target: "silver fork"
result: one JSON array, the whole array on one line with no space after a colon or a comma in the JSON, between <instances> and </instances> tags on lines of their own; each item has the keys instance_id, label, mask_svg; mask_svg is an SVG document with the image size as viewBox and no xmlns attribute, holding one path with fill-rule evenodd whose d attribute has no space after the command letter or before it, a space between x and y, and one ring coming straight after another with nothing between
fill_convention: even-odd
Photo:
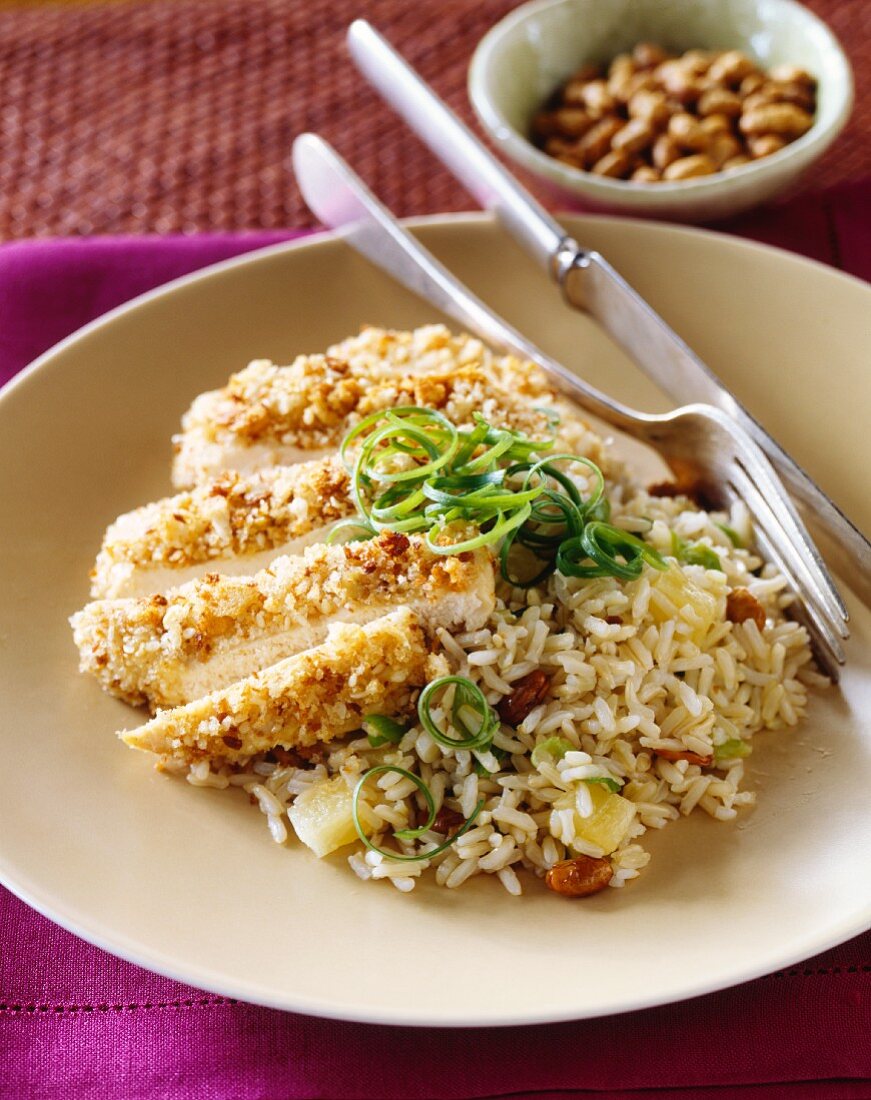
<instances>
[{"instance_id":1,"label":"silver fork","mask_svg":"<svg viewBox=\"0 0 871 1100\"><path fill-rule=\"evenodd\" d=\"M700 481L716 489L725 504L742 498L751 513L759 547L779 567L801 602L805 620L821 665L837 680L837 666L844 663L844 652L838 636L847 637L840 598L772 466L746 432L719 409L699 403L659 415L640 413L600 392L547 355L483 303L412 236L375 197L331 147L315 134L302 134L293 144L293 168L306 204L324 224L343 233L344 240L393 278L485 341L537 363L561 391L591 413L656 450L672 468L692 469Z\"/></svg>"}]
</instances>

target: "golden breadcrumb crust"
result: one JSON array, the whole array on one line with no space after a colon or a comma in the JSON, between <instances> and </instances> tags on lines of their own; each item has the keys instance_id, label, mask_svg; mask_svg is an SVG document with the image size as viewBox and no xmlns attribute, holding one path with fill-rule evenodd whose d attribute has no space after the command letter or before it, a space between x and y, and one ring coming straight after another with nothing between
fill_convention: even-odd
<instances>
[{"instance_id":1,"label":"golden breadcrumb crust","mask_svg":"<svg viewBox=\"0 0 871 1100\"><path fill-rule=\"evenodd\" d=\"M146 505L119 517L107 530L92 573L91 597L109 598L127 595L139 571L163 567L171 570L228 557L249 555L281 546L354 513L347 472L337 455L307 463L269 468L244 476L230 471L196 488Z\"/></svg>"},{"instance_id":2,"label":"golden breadcrumb crust","mask_svg":"<svg viewBox=\"0 0 871 1100\"><path fill-rule=\"evenodd\" d=\"M426 683L430 647L420 623L408 609L402 609L362 626L334 624L325 642L182 707L164 711L137 729L118 734L132 747L156 753L168 760L191 763L204 759L235 763L278 746L288 749L326 742L360 728L364 717L370 713L403 714L411 708L416 690Z\"/></svg>"},{"instance_id":3,"label":"golden breadcrumb crust","mask_svg":"<svg viewBox=\"0 0 871 1100\"><path fill-rule=\"evenodd\" d=\"M224 388L199 395L182 419L182 432L174 437L173 483L181 488L198 484L230 468L301 459L308 452L336 448L349 428L372 411L408 404L438 409L459 426L471 424L473 412L481 413L495 425L520 431L533 438L549 438L551 432L547 408L558 408L564 421L559 445L575 449L588 433L574 406L556 396L542 372L532 364L509 355L496 356L478 340L467 335L453 336L442 326L431 326L411 332L392 332L371 328L331 349L328 355L299 356L289 367L258 359L232 377Z\"/></svg>"},{"instance_id":4,"label":"golden breadcrumb crust","mask_svg":"<svg viewBox=\"0 0 871 1100\"><path fill-rule=\"evenodd\" d=\"M374 540L338 546L314 545L298 556L281 556L255 575L238 577L213 574L153 597L93 601L70 619L79 653L81 670L95 676L106 690L134 704L171 707L197 697L206 679L210 691L265 665L321 641L331 619L365 622L403 604L414 609L426 626L464 630L482 627L495 603L494 561L486 549L458 555L433 555L422 538L386 532Z\"/></svg>"}]
</instances>

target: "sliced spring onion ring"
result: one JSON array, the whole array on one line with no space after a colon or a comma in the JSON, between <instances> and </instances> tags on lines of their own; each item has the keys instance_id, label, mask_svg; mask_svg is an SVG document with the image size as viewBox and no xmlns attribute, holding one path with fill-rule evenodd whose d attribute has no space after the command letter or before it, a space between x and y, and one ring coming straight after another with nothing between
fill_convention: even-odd
<instances>
[{"instance_id":1,"label":"sliced spring onion ring","mask_svg":"<svg viewBox=\"0 0 871 1100\"><path fill-rule=\"evenodd\" d=\"M530 467L525 479L527 483L534 476L544 473L561 484L574 503L588 511L596 506L603 497L605 487L604 476L600 468L591 459L567 453L549 456L539 461ZM564 472L556 468L554 464L559 461L574 462L587 467L594 476L595 487L593 494L588 501L582 502L578 488Z\"/></svg>"},{"instance_id":2,"label":"sliced spring onion ring","mask_svg":"<svg viewBox=\"0 0 871 1100\"><path fill-rule=\"evenodd\" d=\"M464 467L466 471L471 472L486 468L509 452L515 441L514 433L507 431L501 431L495 439L481 454L468 460Z\"/></svg>"},{"instance_id":3,"label":"sliced spring onion ring","mask_svg":"<svg viewBox=\"0 0 871 1100\"><path fill-rule=\"evenodd\" d=\"M363 729L367 734L370 745L375 749L388 742L398 744L407 731L408 727L385 715L373 714L365 717L363 721Z\"/></svg>"},{"instance_id":4,"label":"sliced spring onion ring","mask_svg":"<svg viewBox=\"0 0 871 1100\"><path fill-rule=\"evenodd\" d=\"M660 571L668 569L667 563L655 549L635 536L601 521L588 522L579 537L570 539L561 544L557 553L557 566L564 575L588 577L615 576L624 579L634 579L639 577L645 562Z\"/></svg>"},{"instance_id":5,"label":"sliced spring onion ring","mask_svg":"<svg viewBox=\"0 0 871 1100\"><path fill-rule=\"evenodd\" d=\"M419 424L421 419L439 426L449 435L458 431L449 420L435 410L418 406L399 406L389 410L378 410L366 416L347 433L340 447L340 455L345 466L349 473L354 469L355 463L349 461L348 454L351 444L364 435L376 424L391 414L395 420L401 420L407 417L413 422Z\"/></svg>"},{"instance_id":6,"label":"sliced spring onion ring","mask_svg":"<svg viewBox=\"0 0 871 1100\"><path fill-rule=\"evenodd\" d=\"M429 683L422 692L418 701L418 714L422 725L435 742L446 748L483 751L487 750L500 723L479 687L465 677L453 675L439 678ZM462 736L458 738L452 737L436 724L431 715L433 696L451 685L455 686L451 712L451 724ZM477 728L473 728L473 720L477 720Z\"/></svg>"},{"instance_id":7,"label":"sliced spring onion ring","mask_svg":"<svg viewBox=\"0 0 871 1100\"><path fill-rule=\"evenodd\" d=\"M472 550L496 542L524 523L529 516L530 506L527 502L515 513L506 517L502 512L497 513L495 525L487 531L471 538L457 542L439 543L433 541L433 535L437 537L444 533L448 526L430 528L427 532L425 538L430 551L439 554L455 554Z\"/></svg>"},{"instance_id":8,"label":"sliced spring onion ring","mask_svg":"<svg viewBox=\"0 0 871 1100\"><path fill-rule=\"evenodd\" d=\"M567 453L541 455L553 448L554 440L532 440L513 430L492 426L480 413L474 413L472 428L459 429L437 410L411 405L370 413L346 435L341 448L342 459L351 474L352 495L361 515L336 527L354 540L386 531L422 535L433 554L455 555L491 545L499 553L502 578L520 588L538 585L556 570L566 575L585 578L612 576L624 579L638 578L645 563L662 570L667 566L655 549L633 534L610 525L604 475L592 459ZM561 464L579 464L586 472L588 489L581 489ZM693 550L694 560L714 569L715 554L706 548ZM351 463L351 446L359 448ZM536 559L532 564L522 562L531 555Z\"/></svg>"},{"instance_id":9,"label":"sliced spring onion ring","mask_svg":"<svg viewBox=\"0 0 871 1100\"><path fill-rule=\"evenodd\" d=\"M528 588L538 584L559 567L558 549L566 540L581 537L589 514L595 510L603 499L605 485L603 473L590 459L569 454L558 454L534 463L517 463L506 472L509 476L524 473L523 489L537 483L541 491L531 504L530 519L503 543L500 555L501 574L505 580L517 587ZM558 461L576 462L586 467L594 476L594 489L589 499L583 500L579 489L567 474L554 465ZM546 564L521 577L512 566L511 551L515 542L533 551Z\"/></svg>"},{"instance_id":10,"label":"sliced spring onion ring","mask_svg":"<svg viewBox=\"0 0 871 1100\"><path fill-rule=\"evenodd\" d=\"M338 521L331 529L325 540L326 544L331 545L343 542L365 541L371 539L377 532L365 519L359 516L355 516ZM347 536L343 537L347 531Z\"/></svg>"},{"instance_id":11,"label":"sliced spring onion ring","mask_svg":"<svg viewBox=\"0 0 871 1100\"><path fill-rule=\"evenodd\" d=\"M689 544L679 536L676 532L672 531L671 538L673 556L685 564L700 565L707 569L722 570L721 560L713 549L700 542Z\"/></svg>"},{"instance_id":12,"label":"sliced spring onion ring","mask_svg":"<svg viewBox=\"0 0 871 1100\"><path fill-rule=\"evenodd\" d=\"M417 862L429 859L443 852L472 827L484 805L485 799L480 799L472 813L461 828L449 838L433 849L411 855L403 854L380 848L369 839L362 827L359 816L359 800L363 787L368 779L390 772L398 774L412 781L423 796L427 807L428 814L426 822L420 827L395 831L394 836L400 840L412 840L418 838L429 830L434 823L437 812L432 794L422 779L407 770L395 765L384 764L376 766L366 771L360 778L355 786L352 799L352 817L354 826L359 838L367 848L391 860L402 862Z\"/></svg>"},{"instance_id":13,"label":"sliced spring onion ring","mask_svg":"<svg viewBox=\"0 0 871 1100\"><path fill-rule=\"evenodd\" d=\"M587 784L599 784L606 787L612 793L618 793L622 785L617 779L610 777L596 776L598 777L589 777L584 780Z\"/></svg>"}]
</instances>

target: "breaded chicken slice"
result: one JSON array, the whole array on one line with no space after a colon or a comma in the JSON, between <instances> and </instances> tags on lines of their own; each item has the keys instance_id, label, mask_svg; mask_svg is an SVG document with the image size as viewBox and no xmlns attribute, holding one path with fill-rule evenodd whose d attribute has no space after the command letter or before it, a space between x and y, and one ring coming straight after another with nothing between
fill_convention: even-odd
<instances>
[{"instance_id":1,"label":"breaded chicken slice","mask_svg":"<svg viewBox=\"0 0 871 1100\"><path fill-rule=\"evenodd\" d=\"M231 377L225 388L199 395L182 419L182 432L174 437L173 483L181 489L197 485L229 469L246 473L266 466L298 462L332 452L352 426L371 412L401 405L417 405L439 410L458 426L470 425L474 412L482 413L492 424L517 430L534 439L548 439L552 434L549 409L560 413L559 447L596 457L599 441L579 417L577 408L554 393L539 368L511 356L497 357L472 337L456 337L443 355L416 353L427 369L412 369L394 349L401 335L414 341L417 333L389 334L371 328L357 338L357 348L349 361L330 355L303 356L284 368L260 359ZM359 348L371 345L373 349L367 357ZM390 354L377 350L384 344L394 350Z\"/></svg>"},{"instance_id":2,"label":"breaded chicken slice","mask_svg":"<svg viewBox=\"0 0 871 1100\"><path fill-rule=\"evenodd\" d=\"M172 476L173 485L178 489L190 488L232 469L244 475L270 465L287 465L333 454L353 413L362 400L364 387L360 380L351 376L347 364L321 355L301 356L288 366L278 366L267 360L256 360L230 378L225 388L200 394L182 418L182 432L173 437L174 458Z\"/></svg>"},{"instance_id":3,"label":"breaded chicken slice","mask_svg":"<svg viewBox=\"0 0 871 1100\"><path fill-rule=\"evenodd\" d=\"M119 517L108 529L91 575L92 598L115 598L147 595L165 591L202 576L209 570L226 574L251 574L265 567L278 553L298 553L308 544L322 540L334 522L355 513L348 475L338 455L288 467L274 467L245 476L230 472L194 489L146 505Z\"/></svg>"},{"instance_id":4,"label":"breaded chicken slice","mask_svg":"<svg viewBox=\"0 0 871 1100\"><path fill-rule=\"evenodd\" d=\"M189 764L205 759L232 764L279 746L288 749L326 742L359 729L365 716L375 713L401 716L412 708L416 691L429 680L428 667L432 662L428 640L416 616L406 607L364 625L332 624L324 642L184 706L164 711L138 728L118 734L129 746L161 755L165 759Z\"/></svg>"},{"instance_id":5,"label":"breaded chicken slice","mask_svg":"<svg viewBox=\"0 0 871 1100\"><path fill-rule=\"evenodd\" d=\"M387 376L410 373L444 373L467 366L478 366L492 371L500 358L478 338L467 333L454 334L445 324L430 324L408 331L383 329L373 326L363 326L360 332L329 347L326 352L329 357L347 362L356 376L378 379Z\"/></svg>"},{"instance_id":6,"label":"breaded chicken slice","mask_svg":"<svg viewBox=\"0 0 871 1100\"><path fill-rule=\"evenodd\" d=\"M134 704L147 703L154 707L176 706L198 698L323 641L332 622L366 623L402 605L413 609L426 629L475 630L483 626L496 603L493 556L485 549L453 556L434 555L419 536L385 533L375 540L338 546L314 545L298 556L280 556L266 569L250 577L223 577L215 573L164 594L148 598L93 601L70 619L80 654L80 669L94 675L106 690Z\"/></svg>"}]
</instances>

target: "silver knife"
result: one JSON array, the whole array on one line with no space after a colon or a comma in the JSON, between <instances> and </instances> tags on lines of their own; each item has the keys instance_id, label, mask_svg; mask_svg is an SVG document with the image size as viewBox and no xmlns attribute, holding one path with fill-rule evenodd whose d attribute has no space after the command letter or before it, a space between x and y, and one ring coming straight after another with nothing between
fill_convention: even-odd
<instances>
[{"instance_id":1,"label":"silver knife","mask_svg":"<svg viewBox=\"0 0 871 1100\"><path fill-rule=\"evenodd\" d=\"M597 251L583 249L517 181L379 33L363 19L350 25L347 37L349 50L360 71L470 192L557 281L568 304L591 315L652 379L679 403L700 402L716 406L737 421L767 454L813 530L824 553L867 605L871 606L871 543L786 451L780 446L691 349Z\"/></svg>"}]
</instances>

